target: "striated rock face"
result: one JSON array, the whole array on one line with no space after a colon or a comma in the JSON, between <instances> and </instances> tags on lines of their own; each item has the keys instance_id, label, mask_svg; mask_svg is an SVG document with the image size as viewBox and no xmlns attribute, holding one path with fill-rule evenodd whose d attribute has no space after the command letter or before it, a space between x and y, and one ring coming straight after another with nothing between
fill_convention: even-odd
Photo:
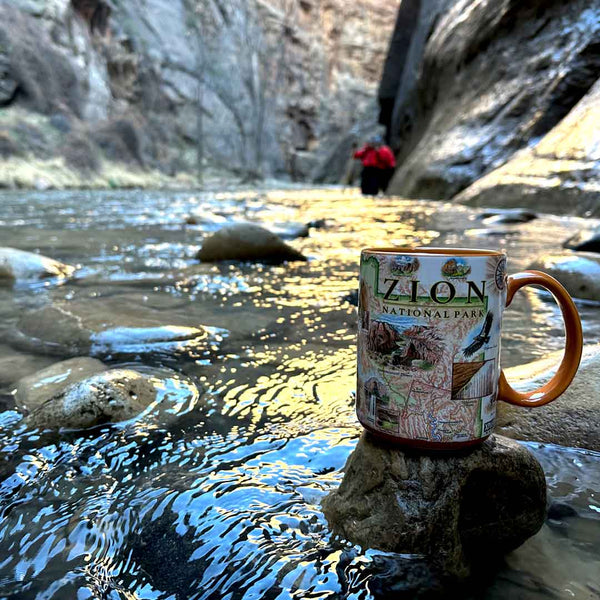
<instances>
[{"instance_id":1,"label":"striated rock face","mask_svg":"<svg viewBox=\"0 0 600 600\"><path fill-rule=\"evenodd\" d=\"M572 447L577 447L600 451L600 376L600 344L585 347L578 372L571 385L561 397L547 405L531 409L514 406L502 402L498 402L498 431L509 437L526 440L532 440ZM506 373L507 378L515 388L521 391L530 391L544 385L555 371L562 357L562 350L535 362L508 369Z\"/></svg>"},{"instance_id":2,"label":"striated rock face","mask_svg":"<svg viewBox=\"0 0 600 600\"><path fill-rule=\"evenodd\" d=\"M408 554L424 555L435 573L441 578L460 579L469 575L474 565L485 556L485 561L517 547L538 531L544 522L546 510L546 484L542 468L530 452L512 440L493 435L474 451L456 455L411 453L379 442L367 434L363 434L355 450L347 461L344 478L339 488L323 500L323 509L329 523L335 532L350 541L363 547Z\"/></svg>"},{"instance_id":3,"label":"striated rock face","mask_svg":"<svg viewBox=\"0 0 600 600\"><path fill-rule=\"evenodd\" d=\"M537 0L448 0L413 0L402 3L404 18L400 16L380 89L383 120L389 125L392 142L399 154L399 167L390 187L391 192L411 197L450 198L489 171L500 166L517 151L551 130L592 87L600 71L600 2L583 0L568 2ZM409 36L404 26L414 20L417 24Z\"/></svg>"},{"instance_id":4,"label":"striated rock face","mask_svg":"<svg viewBox=\"0 0 600 600\"><path fill-rule=\"evenodd\" d=\"M328 153L340 132L360 122L365 109L372 107L396 7L380 0L313 2L233 0L227 4L210 0L204 4L191 0L8 0L0 6L0 104L14 112L7 129L0 134L17 143L20 154L32 152L42 159L57 147L50 117L63 119L59 132L65 127L92 141L91 151L111 161L133 163L136 168L157 168L171 175L196 169L195 144L202 139L205 165L258 175L287 172L294 178L306 177L317 163L317 158ZM48 121L36 122L37 135L43 137L45 154L21 137L10 122L22 119L19 108L48 114ZM69 159L67 142L63 154Z\"/></svg>"},{"instance_id":5,"label":"striated rock face","mask_svg":"<svg viewBox=\"0 0 600 600\"><path fill-rule=\"evenodd\" d=\"M475 206L495 205L508 207L520 205L525 202L532 207L538 207L542 210L555 213L576 213L587 216L600 216L600 190L597 183L600 172L600 133L597 126L600 115L600 80L565 118L535 146L521 150L504 165L494 170L476 182L456 197L456 201Z\"/></svg>"}]
</instances>

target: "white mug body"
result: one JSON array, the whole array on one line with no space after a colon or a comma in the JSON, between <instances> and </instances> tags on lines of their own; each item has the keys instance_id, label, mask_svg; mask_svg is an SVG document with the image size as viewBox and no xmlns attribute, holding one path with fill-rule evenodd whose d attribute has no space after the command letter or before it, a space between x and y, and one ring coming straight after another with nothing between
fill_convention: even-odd
<instances>
[{"instance_id":1,"label":"white mug body","mask_svg":"<svg viewBox=\"0 0 600 600\"><path fill-rule=\"evenodd\" d=\"M416 248L412 249L365 249L361 254L359 291L358 356L356 406L358 419L366 429L379 436L400 444L436 449L451 449L480 443L493 432L500 371L499 358L502 315L506 302L506 254L485 250Z\"/></svg>"}]
</instances>

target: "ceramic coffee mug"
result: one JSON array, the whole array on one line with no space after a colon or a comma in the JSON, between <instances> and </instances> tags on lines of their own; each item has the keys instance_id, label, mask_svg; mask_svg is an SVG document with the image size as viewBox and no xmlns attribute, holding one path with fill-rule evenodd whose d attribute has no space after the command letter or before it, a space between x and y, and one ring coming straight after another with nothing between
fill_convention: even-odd
<instances>
[{"instance_id":1,"label":"ceramic coffee mug","mask_svg":"<svg viewBox=\"0 0 600 600\"><path fill-rule=\"evenodd\" d=\"M529 271L506 277L506 254L488 250L418 248L372 249L363 250L361 255L359 308L357 413L360 422L368 431L400 444L433 449L454 449L479 443L493 433L497 400L528 407L540 406L557 398L570 384L578 368L582 350L582 330L578 313L568 293L553 277L537 271ZM509 385L499 365L500 339L502 316L517 290L527 285L541 285L553 294L561 309L566 329L566 345L563 360L556 374L549 383L529 393L519 393Z\"/></svg>"}]
</instances>

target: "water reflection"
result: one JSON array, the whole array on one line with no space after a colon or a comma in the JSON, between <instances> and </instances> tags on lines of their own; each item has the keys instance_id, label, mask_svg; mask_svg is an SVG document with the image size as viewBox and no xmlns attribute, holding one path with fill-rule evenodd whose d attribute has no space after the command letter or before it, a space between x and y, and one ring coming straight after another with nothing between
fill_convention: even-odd
<instances>
[{"instance_id":1,"label":"water reflection","mask_svg":"<svg viewBox=\"0 0 600 600\"><path fill-rule=\"evenodd\" d=\"M0 290L1 331L14 334L25 311L59 305L94 323L112 323L126 329L99 329L94 340L113 344L102 356L110 366L132 366L151 374L159 394L157 403L134 421L87 431L51 433L28 429L16 410L0 412L0 597L31 599L104 599L371 598L406 594L406 567L428 574L418 557L363 550L332 537L319 508L321 498L340 483L343 466L359 435L353 411L355 360L355 308L343 298L356 286L358 251L361 247L400 244L472 245L464 230L480 229L470 209L433 203L362 198L351 190L295 191L218 194L93 192L5 195L0 225L3 244L41 252L80 268L75 278L63 284ZM476 597L583 598L597 591L597 571L591 563L600 557L599 454L530 444L545 467L552 497L571 507L576 514L547 525L539 536L511 555L487 591ZM311 258L308 263L271 267L245 264L199 265L193 258L204 237L220 220L249 220L267 225L324 219L328 225L290 243ZM505 316L504 365L520 364L562 346L559 311L542 294L532 291L520 295ZM546 218L518 226L518 235L477 237L477 245L508 249L511 272L525 267L533 254L572 234L578 220ZM0 393L9 396L19 376L50 364L37 342L16 353L14 344L0 344L0 366L20 358L21 373L4 368ZM176 353L161 346L182 328L212 328L219 341L207 349L175 338ZM600 339L597 307L582 307L588 342ZM197 215L198 226L184 225L189 214ZM45 330L50 344L56 330ZM548 233L540 240L539 227Z\"/></svg>"}]
</instances>

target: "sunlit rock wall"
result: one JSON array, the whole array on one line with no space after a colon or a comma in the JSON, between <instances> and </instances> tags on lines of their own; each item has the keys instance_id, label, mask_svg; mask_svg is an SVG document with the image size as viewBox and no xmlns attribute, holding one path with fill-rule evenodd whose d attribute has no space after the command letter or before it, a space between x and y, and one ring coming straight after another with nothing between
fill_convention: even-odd
<instances>
[{"instance_id":1,"label":"sunlit rock wall","mask_svg":"<svg viewBox=\"0 0 600 600\"><path fill-rule=\"evenodd\" d=\"M600 119L600 80L565 118L536 144L518 152L506 163L478 180L456 197L456 201L477 206L490 205L512 207L527 205L544 211L560 213L575 213L585 216L600 217L600 130L598 126Z\"/></svg>"},{"instance_id":2,"label":"sunlit rock wall","mask_svg":"<svg viewBox=\"0 0 600 600\"><path fill-rule=\"evenodd\" d=\"M40 152L14 131L13 123L29 111L60 121L59 134L45 122L35 121L46 158L70 141L69 135L90 140L107 158L173 173L196 170L198 145L206 164L252 175L289 175L302 180L335 142L340 133L358 121L375 96L397 5L380 0L331 0L325 3L314 0L111 0L4 0L0 5L0 106L7 110L0 120L0 141L4 135L6 151L16 145L21 154ZM55 86L50 76L36 88L36 76L56 71L56 64L70 85Z\"/></svg>"},{"instance_id":3,"label":"sunlit rock wall","mask_svg":"<svg viewBox=\"0 0 600 600\"><path fill-rule=\"evenodd\" d=\"M543 0L403 0L404 20L399 17L394 39L401 39L399 46L392 45L380 89L383 120L388 124L390 137L399 159L399 166L390 188L392 192L410 197L451 198L486 173L500 166L519 150L533 143L553 128L588 91L600 75L600 0L549 1ZM407 35L406 26L412 13L418 13L417 24Z\"/></svg>"}]
</instances>

